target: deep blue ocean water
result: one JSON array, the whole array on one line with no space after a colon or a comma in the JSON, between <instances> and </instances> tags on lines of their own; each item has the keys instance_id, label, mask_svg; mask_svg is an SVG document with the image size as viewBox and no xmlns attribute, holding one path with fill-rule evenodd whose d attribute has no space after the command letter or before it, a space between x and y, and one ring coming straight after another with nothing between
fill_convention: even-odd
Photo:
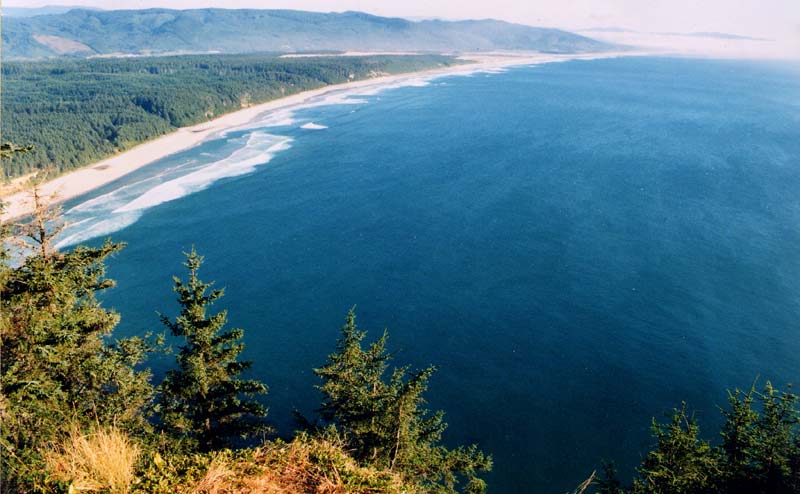
<instances>
[{"instance_id":1,"label":"deep blue ocean water","mask_svg":"<svg viewBox=\"0 0 800 494\"><path fill-rule=\"evenodd\" d=\"M800 375L800 67L772 63L645 58L626 58L549 64L497 73L447 77L421 84L328 101L348 104L315 106L277 115L164 160L71 204L74 241L107 234L130 245L110 263L110 276L119 282L103 299L122 314L119 336L161 330L155 311L175 313L170 274L183 274L181 253L194 246L207 258L202 275L227 290L219 309L227 308L233 325L245 328L246 357L255 362L251 373L269 384L270 417L283 435L292 432L292 408L311 414L320 401L313 372L332 350L347 309L357 304L358 322L375 337L388 327L396 364L439 365L428 395L431 408L447 410L448 444L476 442L496 459L489 481L491 493L562 493L578 484L605 459L614 459L627 475L650 444L649 423L686 399L712 439L728 389L768 378L781 387ZM168 360L152 364L161 373Z\"/></svg>"}]
</instances>

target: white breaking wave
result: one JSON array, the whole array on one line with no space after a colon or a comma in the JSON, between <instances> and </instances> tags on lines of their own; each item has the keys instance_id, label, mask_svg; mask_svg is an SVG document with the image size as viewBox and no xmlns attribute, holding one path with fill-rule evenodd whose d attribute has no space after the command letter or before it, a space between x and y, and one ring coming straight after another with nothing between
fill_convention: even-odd
<instances>
[{"instance_id":1,"label":"white breaking wave","mask_svg":"<svg viewBox=\"0 0 800 494\"><path fill-rule=\"evenodd\" d=\"M294 113L294 109L287 108L285 109L275 110L265 115L260 120L252 122L242 127L245 128L274 127L291 126L296 122L293 117ZM230 130L225 131L230 133ZM259 125L252 125L257 123Z\"/></svg>"},{"instance_id":2,"label":"white breaking wave","mask_svg":"<svg viewBox=\"0 0 800 494\"><path fill-rule=\"evenodd\" d=\"M424 87L430 85L429 79L433 78L434 76L427 77L423 76L421 77L409 78L389 83L379 84L374 86L363 88L357 88L352 90L352 95L363 96L370 96L375 95L385 90L396 89L404 87Z\"/></svg>"},{"instance_id":3,"label":"white breaking wave","mask_svg":"<svg viewBox=\"0 0 800 494\"><path fill-rule=\"evenodd\" d=\"M66 211L65 216L69 224L56 246L61 248L113 233L135 223L146 210L159 205L205 189L220 179L251 173L258 166L269 162L275 154L290 147L291 138L254 131L247 139L245 145L225 158L208 164L198 164L196 160L190 160L177 167L162 172L156 175L118 188L110 192L81 203Z\"/></svg>"},{"instance_id":4,"label":"white breaking wave","mask_svg":"<svg viewBox=\"0 0 800 494\"><path fill-rule=\"evenodd\" d=\"M323 106L342 105L348 105L365 104L369 102L362 98L354 98L353 96L364 94L353 90L343 90L340 92L332 92L313 99L307 103L299 105L296 109L300 109Z\"/></svg>"},{"instance_id":5,"label":"white breaking wave","mask_svg":"<svg viewBox=\"0 0 800 494\"><path fill-rule=\"evenodd\" d=\"M65 237L56 244L56 248L60 249L66 247L87 241L91 239L107 235L120 230L134 223L140 218L141 214L137 213L128 213L126 214L117 214L107 219L91 222L94 218L71 224L69 229L64 232ZM89 223L84 227L83 225L77 232L71 233L79 223Z\"/></svg>"},{"instance_id":6,"label":"white breaking wave","mask_svg":"<svg viewBox=\"0 0 800 494\"><path fill-rule=\"evenodd\" d=\"M65 218L72 223L63 233L57 247L65 247L115 232L136 222L145 210L205 189L218 180L250 173L259 165L267 163L277 153L290 147L291 138L257 131L264 128L296 126L295 114L301 110L323 106L368 104L367 96L373 96L385 90L406 87L421 87L430 85L430 81L444 77L499 73L508 70L501 67L474 67L466 66L462 69L440 74L416 76L360 87L333 91L296 105L266 112L247 124L222 130L216 137L222 138L235 131L252 131L244 146L226 158L209 164L203 164L194 159L165 170L161 170L158 174L118 188L110 192L76 205L65 213ZM328 127L311 121L299 126L304 129L320 130ZM204 152L198 155L207 157L212 155ZM241 138L229 140L234 143ZM443 80L439 85L447 84Z\"/></svg>"},{"instance_id":7,"label":"white breaking wave","mask_svg":"<svg viewBox=\"0 0 800 494\"><path fill-rule=\"evenodd\" d=\"M304 129L314 130L318 130L327 129L328 127L324 125L313 123L315 122L309 122L305 124L300 127Z\"/></svg>"},{"instance_id":8,"label":"white breaking wave","mask_svg":"<svg viewBox=\"0 0 800 494\"><path fill-rule=\"evenodd\" d=\"M465 65L463 68L437 74L417 76L411 76L388 82L377 82L373 85L337 90L312 98L307 101L276 110L269 110L252 121L246 124L224 130L221 135L226 135L232 132L256 129L260 128L290 126L296 124L295 114L299 111L306 109L325 106L342 105L355 105L368 104L369 100L365 99L366 96L374 96L386 90L396 89L406 87L421 87L430 86L432 81L443 77L462 76L471 76L475 74L496 74L508 71L506 67L486 67ZM308 128L304 125L300 128Z\"/></svg>"},{"instance_id":9,"label":"white breaking wave","mask_svg":"<svg viewBox=\"0 0 800 494\"><path fill-rule=\"evenodd\" d=\"M367 96L373 96L383 91L405 87L423 87L431 85L431 81L444 77L459 76L465 76L469 77L475 74L495 74L505 72L509 69L502 67L491 67L466 65L462 68L436 74L416 76L414 75L386 82L377 82L367 86L336 90L321 95L304 102L276 110L268 110L249 123L223 130L220 135L224 137L230 133L269 127L278 127L291 126L296 124L295 114L301 110L318 107L337 105L355 105L366 104L370 101L362 97Z\"/></svg>"},{"instance_id":10,"label":"white breaking wave","mask_svg":"<svg viewBox=\"0 0 800 494\"><path fill-rule=\"evenodd\" d=\"M220 135L224 136L234 132L273 127L282 127L291 126L296 124L295 113L301 110L316 107L324 106L365 104L369 102L362 98L354 98L355 94L352 90L342 90L344 91L321 95L306 102L297 104L289 107L276 110L269 110L252 121L246 124L225 129Z\"/></svg>"},{"instance_id":11,"label":"white breaking wave","mask_svg":"<svg viewBox=\"0 0 800 494\"><path fill-rule=\"evenodd\" d=\"M274 144L274 135L253 133L249 139L246 147L235 152L229 157L211 164L191 173L164 183L149 190L136 199L112 211L114 213L121 213L146 209L162 204L205 189L213 183L220 179L236 176L252 172L256 166L268 162L277 152L288 149L291 139L286 138ZM260 149L259 143L269 142L273 143L266 149Z\"/></svg>"}]
</instances>

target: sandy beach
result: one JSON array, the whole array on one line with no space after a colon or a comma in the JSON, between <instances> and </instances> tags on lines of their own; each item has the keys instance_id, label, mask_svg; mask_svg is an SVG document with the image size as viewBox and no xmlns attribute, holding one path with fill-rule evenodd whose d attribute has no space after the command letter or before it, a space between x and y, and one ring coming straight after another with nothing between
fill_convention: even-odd
<instances>
[{"instance_id":1,"label":"sandy beach","mask_svg":"<svg viewBox=\"0 0 800 494\"><path fill-rule=\"evenodd\" d=\"M42 193L61 202L77 197L116 180L136 170L165 157L190 148L228 129L246 124L268 112L300 105L314 98L336 91L399 84L406 80L476 72L518 65L529 65L577 59L591 59L635 55L640 53L619 53L578 54L562 55L527 53L494 53L462 56L467 64L423 71L392 75L328 86L319 89L306 91L232 112L215 119L192 126L181 128L171 133L141 144L129 150L60 176L42 185ZM7 221L23 217L33 211L29 191L14 193L1 199L6 203L6 210L1 219Z\"/></svg>"}]
</instances>

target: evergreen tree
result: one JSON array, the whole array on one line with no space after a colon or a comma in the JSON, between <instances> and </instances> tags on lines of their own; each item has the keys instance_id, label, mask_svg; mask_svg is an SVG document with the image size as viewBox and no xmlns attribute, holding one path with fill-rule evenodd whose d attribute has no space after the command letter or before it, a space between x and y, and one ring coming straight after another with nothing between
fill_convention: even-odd
<instances>
[{"instance_id":1,"label":"evergreen tree","mask_svg":"<svg viewBox=\"0 0 800 494\"><path fill-rule=\"evenodd\" d=\"M337 427L355 458L363 463L400 472L408 478L414 479L425 492L454 493L462 480L466 480L465 493L484 493L486 483L477 474L491 469L491 458L478 450L475 445L450 450L439 444L445 425L442 412L431 412L424 408L425 402L423 396L435 367L412 372L407 367L397 368L386 378L390 356L386 350L387 333L365 349L361 345L366 333L358 330L355 323L355 312L350 310L337 345L337 352L329 356L327 364L314 372L324 381L319 387L324 397L321 412L323 419Z\"/></svg>"},{"instance_id":2,"label":"evergreen tree","mask_svg":"<svg viewBox=\"0 0 800 494\"><path fill-rule=\"evenodd\" d=\"M791 486L798 480L799 471L792 471L793 461L797 454L797 437L796 428L798 423L797 396L789 392L780 392L774 389L770 382L767 382L763 391L760 395L762 410L756 425L756 441L753 448L753 462L755 469L753 477L759 482L757 493L774 493L778 494L796 492Z\"/></svg>"},{"instance_id":3,"label":"evergreen tree","mask_svg":"<svg viewBox=\"0 0 800 494\"><path fill-rule=\"evenodd\" d=\"M726 418L721 434L723 439L722 447L725 457L725 490L733 494L789 493L798 492L800 475L797 459L800 452L796 427L798 423L797 397L791 393L780 393L767 381L763 393L756 393L754 386L745 394L737 390L729 395L730 410L723 412ZM757 399L761 406L761 412L756 411L753 406Z\"/></svg>"},{"instance_id":4,"label":"evergreen tree","mask_svg":"<svg viewBox=\"0 0 800 494\"><path fill-rule=\"evenodd\" d=\"M724 454L724 483L728 491L732 494L744 494L756 492L758 482L756 478L754 456L757 446L759 433L757 429L759 414L752 408L756 389L752 386L747 394L743 393L738 389L728 395L729 409L722 412L726 419L721 431L722 441L721 448Z\"/></svg>"},{"instance_id":5,"label":"evergreen tree","mask_svg":"<svg viewBox=\"0 0 800 494\"><path fill-rule=\"evenodd\" d=\"M656 448L647 455L638 469L638 476L634 481L633 494L702 494L715 492L717 487L715 483L720 474L719 455L709 443L699 438L699 427L695 419L687 415L685 402L681 408L675 410L668 424L663 424L653 421L652 430L657 442Z\"/></svg>"},{"instance_id":6,"label":"evergreen tree","mask_svg":"<svg viewBox=\"0 0 800 494\"><path fill-rule=\"evenodd\" d=\"M228 318L225 311L211 315L207 314L208 307L223 296L223 290L210 290L212 283L205 283L198 278L198 272L203 260L193 248L183 265L190 271L187 283L174 276L174 290L178 295L181 311L174 321L162 315L162 321L170 330L173 336L182 338L185 343L177 355L178 369L169 371L160 387L159 409L162 422L168 431L188 440L202 450L208 450L227 445L235 438L249 438L268 431L264 419L267 413L266 408L254 398L267 392L267 387L259 381L238 378L250 366L250 362L237 360L244 347L240 341L243 335L243 329L223 330Z\"/></svg>"},{"instance_id":7,"label":"evergreen tree","mask_svg":"<svg viewBox=\"0 0 800 494\"><path fill-rule=\"evenodd\" d=\"M722 443L717 447L699 439L699 429L695 421L687 416L685 405L674 413L670 422L663 425L654 422L653 433L659 444L645 457L639 468L632 490L633 494L686 493L745 494L800 494L800 412L797 408L798 397L790 392L779 392L768 381L762 392L758 393L753 385L746 393L736 389L728 394L729 408L722 410L725 420L720 432ZM623 490L613 471L606 467L606 478L595 481L595 493L606 494L628 492Z\"/></svg>"},{"instance_id":8,"label":"evergreen tree","mask_svg":"<svg viewBox=\"0 0 800 494\"><path fill-rule=\"evenodd\" d=\"M346 429L350 447L358 459L376 461L382 456L386 456L380 447L390 443L392 438L391 431L382 430L380 421L382 412L387 408L388 386L382 379L388 367L387 362L390 358L385 349L387 333L364 350L360 343L367 334L357 330L355 323L355 314L352 309L348 314L337 345L337 353L331 354L327 365L313 371L325 381L319 388L325 397L320 411L323 419L330 423L337 423Z\"/></svg>"},{"instance_id":9,"label":"evergreen tree","mask_svg":"<svg viewBox=\"0 0 800 494\"><path fill-rule=\"evenodd\" d=\"M0 350L2 354L0 407L3 486L4 492L26 492L42 479L41 448L61 435L67 422L82 425L113 423L129 429L147 430L147 422L143 413L152 396L148 373L134 370L150 349L143 339L135 338L110 343L106 340L120 319L116 314L103 308L94 295L114 285L105 277L104 260L124 246L107 242L99 248L79 247L69 252L59 252L52 247L53 236L58 230L57 210L50 208L40 193L34 189L35 215L31 224L21 225L21 234L30 236L36 245L20 266L10 267L8 255L4 253L0 294Z\"/></svg>"}]
</instances>

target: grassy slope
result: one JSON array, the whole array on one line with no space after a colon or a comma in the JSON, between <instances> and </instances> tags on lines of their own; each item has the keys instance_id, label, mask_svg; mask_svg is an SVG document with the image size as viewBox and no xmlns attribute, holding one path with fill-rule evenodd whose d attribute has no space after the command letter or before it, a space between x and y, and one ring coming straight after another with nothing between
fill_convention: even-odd
<instances>
[{"instance_id":1,"label":"grassy slope","mask_svg":"<svg viewBox=\"0 0 800 494\"><path fill-rule=\"evenodd\" d=\"M311 492L321 494L411 494L420 491L412 479L405 479L396 472L360 465L348 455L342 442L335 434L316 436L300 433L291 442L267 441L257 448L201 454L168 451L173 445L146 445L113 426L83 432L75 428L59 443L43 452L47 467L45 487L54 490L146 494L173 494L178 492L229 494L303 494Z\"/></svg>"}]
</instances>

